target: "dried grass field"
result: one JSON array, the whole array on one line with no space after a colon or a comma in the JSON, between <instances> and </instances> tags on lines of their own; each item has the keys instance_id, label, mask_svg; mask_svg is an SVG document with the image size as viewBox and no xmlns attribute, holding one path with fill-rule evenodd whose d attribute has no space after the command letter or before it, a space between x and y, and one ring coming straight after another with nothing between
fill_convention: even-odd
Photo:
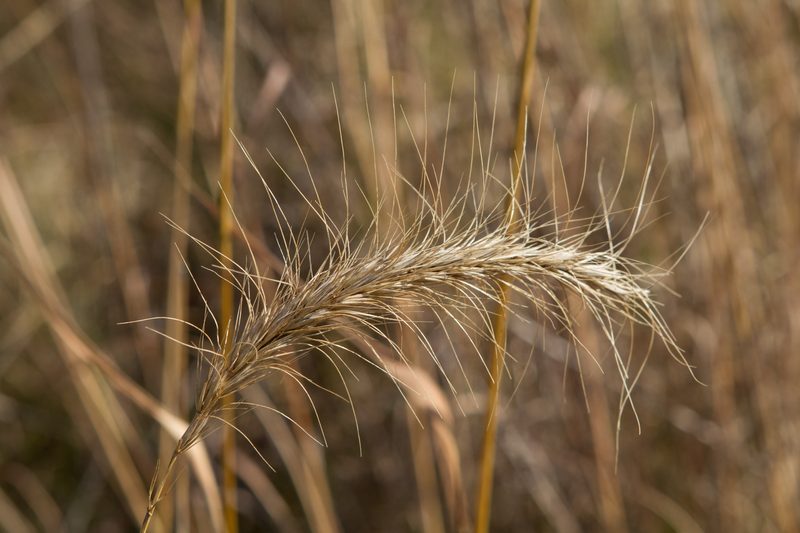
<instances>
[{"instance_id":1,"label":"dried grass field","mask_svg":"<svg viewBox=\"0 0 800 533\"><path fill-rule=\"evenodd\" d=\"M792 532L800 530L800 282L796 273L800 244L800 6L793 0L442 1L396 0L158 1L16 0L0 4L0 531L303 532L631 531Z\"/></svg>"}]
</instances>

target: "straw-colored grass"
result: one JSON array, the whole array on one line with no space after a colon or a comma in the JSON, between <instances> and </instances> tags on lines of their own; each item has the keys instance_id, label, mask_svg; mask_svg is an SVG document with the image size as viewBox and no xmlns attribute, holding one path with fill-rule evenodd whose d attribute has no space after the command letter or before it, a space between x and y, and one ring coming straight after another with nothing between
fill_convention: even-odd
<instances>
[{"instance_id":1,"label":"straw-colored grass","mask_svg":"<svg viewBox=\"0 0 800 533\"><path fill-rule=\"evenodd\" d=\"M474 530L796 531L800 467L800 277L794 275L799 247L800 73L797 62L799 3L784 1L625 1L614 7L572 0L542 3L534 52L528 0L431 3L421 1L239 2L234 45L223 2L203 4L202 13L185 10L199 0L147 3L74 0L17 0L0 6L0 452L0 530L125 530L138 525L164 477L150 530L198 531L257 530L465 532ZM281 164L253 154L274 195L263 196L230 132L246 147L269 147ZM708 226L675 269L640 265L659 261L689 241L708 212ZM651 309L632 311L631 302L657 301L654 337L669 324L675 338L650 346ZM637 191L651 166L664 176L652 197ZM137 321L162 314L171 318L159 338ZM683 366L676 343L709 387L698 386ZM636 107L652 108L652 119L626 125ZM526 62L534 71L529 96L520 97ZM188 233L216 248L213 265ZM237 435L234 467L224 434ZM166 469L181 436L176 466ZM509 216L505 199L520 192ZM276 469L265 467L248 440ZM221 360L236 345L234 362Z\"/></svg>"},{"instance_id":2,"label":"straw-colored grass","mask_svg":"<svg viewBox=\"0 0 800 533\"><path fill-rule=\"evenodd\" d=\"M508 299L508 278L501 278L503 282L499 296L499 302L492 325L493 341L491 345L490 378L486 409L486 421L484 429L476 505L476 533L488 533L490 525L492 492L496 447L497 425L500 414L498 410L507 333L506 310ZM512 183L507 204L507 229L512 232L517 228L517 212L515 205L518 196L523 190L521 184L525 154L525 146L528 118L528 108L531 100L535 70L535 55L540 5L539 0L532 0L529 6L526 28L526 41L523 55L520 62L519 94L517 100L517 117L512 166Z\"/></svg>"},{"instance_id":3,"label":"straw-colored grass","mask_svg":"<svg viewBox=\"0 0 800 533\"><path fill-rule=\"evenodd\" d=\"M350 370L345 354L352 353L390 376L404 395L416 393L405 388L380 352L360 353L343 341L343 334L380 338L403 360L402 349L383 327L388 323L398 323L412 330L437 367L444 368L414 317L403 312L410 302L430 308L452 335L465 334L474 342L491 338L487 308L499 304L509 311L509 301L500 297L504 290L527 299L544 319L561 323L571 332L560 294L565 290L575 293L603 330L613 348L625 322L647 326L666 346L675 358L688 366L650 295L653 281L641 264L622 256L630 238L600 247L587 245L587 238L597 231L610 230L607 213L585 222L584 232L564 237L553 231L545 238L524 181L522 200L512 203L517 217L499 216L496 209L484 210L485 189L495 180L490 176L442 210L441 199L417 190L419 214L395 228L407 227L360 240L346 226L337 228L318 199L305 201L326 228L329 253L321 265L304 277L308 242L301 232L292 230L267 182L262 179L268 200L281 226L282 251L286 266L277 280L264 276L241 225L240 230L250 252L244 264L196 238L190 238L214 260L213 269L237 291L241 302L232 324L219 323L209 307L204 325L194 327L204 340L197 350L207 365L207 376L197 395L195 415L176 446L172 458L154 482L143 526L145 531L163 495L177 460L212 429L211 421L226 421L226 411L260 407L241 401L226 405L225 399L262 380L282 375L307 388L312 383L289 362L307 352L321 355L335 367L346 387ZM640 373L615 349L614 356L623 387L621 410L630 405L630 394ZM645 207L643 186L639 204L629 214L631 236L635 234ZM266 282L278 285L273 295L266 292ZM320 425L319 443L326 444L325 436ZM471 318L478 309L481 319Z\"/></svg>"}]
</instances>

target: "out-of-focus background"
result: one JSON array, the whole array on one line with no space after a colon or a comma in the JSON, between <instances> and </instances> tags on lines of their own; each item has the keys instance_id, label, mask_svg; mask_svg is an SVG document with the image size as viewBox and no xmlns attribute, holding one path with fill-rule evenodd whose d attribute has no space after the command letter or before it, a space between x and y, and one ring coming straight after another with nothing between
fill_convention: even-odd
<instances>
[{"instance_id":1,"label":"out-of-focus background","mask_svg":"<svg viewBox=\"0 0 800 533\"><path fill-rule=\"evenodd\" d=\"M703 229L655 296L701 385L657 343L633 396L642 432L628 409L617 432L620 384L603 344L596 340L605 375L585 362L581 380L563 336L542 324L510 320L510 378L504 384L492 519L494 531L800 531L800 286L795 272L800 248L800 64L800 4L792 0L542 1L529 125L529 158L538 132L535 193L559 212L574 206L586 163L588 182L579 207L592 214L601 209L598 180L609 194L621 182L619 205L632 207L652 153L655 191L644 230L625 251L635 259L668 266ZM0 4L0 443L0 530L124 531L137 527L157 459L170 442L130 387L189 416L197 384L196 353L178 383L166 381L170 344L143 326L121 322L167 314L174 235L162 214L175 218L174 194L187 193L185 217L194 236L216 244L220 166L223 2L203 2L192 12L177 1L14 0ZM333 218L344 219L341 197L342 137L354 202L354 226L366 227L370 214L355 183L370 197L376 169L398 144L400 170L413 183L420 177L420 159L438 167L446 144L443 191L454 191L476 161L475 131L498 179L508 179L527 5L524 1L239 1L236 27L234 132L274 191L293 227L306 223L323 255L322 231L279 166L310 194L309 171ZM329 445L324 451L283 419L260 409L236 422L276 471L268 470L243 437L239 439L238 500L241 531L451 531L468 528L472 519L486 380L478 353L462 357L475 392L457 378L455 396L427 363L453 419L424 414L429 432L410 431L406 406L391 381L362 363L351 385L363 447L360 456L351 407L330 394L313 392ZM277 225L258 177L237 146L233 204L244 225L275 253ZM247 393L252 401L272 404L317 431L302 390L279 378ZM164 505L194 531L211 530L197 478L184 467L181 499ZM215 309L218 280L205 269L209 258L190 246L185 259ZM192 64L189 42L197 42L195 110L179 109L179 91L193 85L183 65ZM310 356L299 363L304 373L341 392L337 376ZM201 322L203 301L190 288L183 307L188 319ZM425 325L432 346L452 350L438 327ZM218 475L220 443L216 432L206 443ZM638 354L647 349L646 335L624 348ZM455 360L442 356L447 369L461 376ZM97 357L121 370L113 379ZM487 201L503 202L499 188Z\"/></svg>"}]
</instances>

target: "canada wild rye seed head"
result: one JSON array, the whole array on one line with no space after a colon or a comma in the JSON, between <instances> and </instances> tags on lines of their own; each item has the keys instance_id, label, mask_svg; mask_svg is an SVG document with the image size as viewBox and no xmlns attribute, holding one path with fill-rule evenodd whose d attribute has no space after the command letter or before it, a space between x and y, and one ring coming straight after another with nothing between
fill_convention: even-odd
<instances>
[{"instance_id":1,"label":"canada wild rye seed head","mask_svg":"<svg viewBox=\"0 0 800 533\"><path fill-rule=\"evenodd\" d=\"M311 199L285 174L325 229L328 254L316 268L310 263L311 239L307 232L290 227L278 199L246 150L241 147L260 179L278 224L283 268L276 272L266 268L234 212L234 219L248 254L242 263L187 233L188 238L213 259L212 271L233 285L241 301L232 324L219 324L207 303L205 324L194 328L203 338L197 350L207 369L190 425L176 447L172 461L151 493L149 516L160 498L173 461L208 432L211 420L222 420L223 399L271 376L284 375L304 389L315 384L290 362L311 352L325 358L338 372L351 405L347 374L355 375L346 356L356 356L390 377L402 395L418 393L396 375L397 363L409 366L397 341L387 331L386 324L400 324L412 331L453 392L457 390L415 316L407 314L408 304L425 307L439 320L447 335L466 335L480 358L479 342L491 342L490 310L504 304L511 313L519 309L511 301L527 300L540 317L559 326L577 344L582 343L573 330L564 299L565 292L573 292L596 321L608 341L622 383L620 413L631 404L631 392L641 372L617 349L621 332L635 325L647 327L679 362L689 367L650 292L659 272L622 254L640 227L650 201L646 197L652 159L648 165L635 207L628 211L628 234L617 243L611 229L611 215L616 196L608 202L603 194L603 212L581 220L574 211L543 222L541 209L535 209L529 180L522 179L522 196L514 201L515 217L509 217L501 208L487 206L487 189L506 185L486 171L480 181L463 186L456 199L446 204L437 183L441 176L424 174L422 187L415 187L394 168L395 180L412 193L417 207L410 213L387 201L374 210L371 227L359 233L352 231L347 184L343 188L348 215L337 225L326 209L314 185ZM504 284L516 297L510 301L499 297ZM592 245L598 232L608 235L604 243ZM246 402L234 402L233 408L259 408ZM375 227L388 219L393 221L390 228ZM392 217L378 216L379 209L388 209ZM326 439L320 422L321 443Z\"/></svg>"}]
</instances>

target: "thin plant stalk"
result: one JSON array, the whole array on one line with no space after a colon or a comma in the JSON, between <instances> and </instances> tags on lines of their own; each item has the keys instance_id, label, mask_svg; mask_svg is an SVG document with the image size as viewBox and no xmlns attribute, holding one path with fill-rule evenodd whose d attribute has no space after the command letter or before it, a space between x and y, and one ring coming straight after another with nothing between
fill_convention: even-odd
<instances>
[{"instance_id":1,"label":"thin plant stalk","mask_svg":"<svg viewBox=\"0 0 800 533\"><path fill-rule=\"evenodd\" d=\"M190 227L189 195L192 160L192 146L196 101L198 52L201 27L201 12L199 0L185 0L184 5L185 18L182 39L179 90L177 110L175 160L172 215L181 226ZM168 268L167 315L177 319L166 324L166 335L175 341L165 340L161 390L161 398L165 408L175 413L181 413L185 406L180 395L187 364L187 338L188 276L182 260L187 254L188 240L183 232L173 231L172 238L176 251L170 255ZM176 524L180 530L189 526L188 488L187 479L182 479L176 486ZM174 445L174 438L167 430L162 430L159 446L159 458L161 462L168 461ZM161 510L167 524L172 523L169 502L165 502Z\"/></svg>"},{"instance_id":2,"label":"thin plant stalk","mask_svg":"<svg viewBox=\"0 0 800 533\"><path fill-rule=\"evenodd\" d=\"M223 80L221 114L221 159L220 182L221 191L219 216L220 250L225 257L233 257L233 218L231 210L225 203L232 201L233 187L233 139L231 131L234 119L233 89L234 85L236 10L236 0L225 0L224 30ZM223 407L223 419L227 422L223 428L222 470L223 502L227 533L236 533L238 529L238 521L236 499L236 482L235 463L236 441L229 408L234 400L230 395L222 399ZM232 323L234 302L233 285L223 278L220 290L220 322L223 328L228 328ZM230 351L230 335L223 332L223 355L228 358Z\"/></svg>"},{"instance_id":3,"label":"thin plant stalk","mask_svg":"<svg viewBox=\"0 0 800 533\"><path fill-rule=\"evenodd\" d=\"M476 507L475 532L484 533L489 531L496 448L496 441L499 398L507 335L507 317L506 313L510 279L500 279L499 284L499 302L493 322L493 337L490 370L490 378L481 456ZM521 183L523 166L528 104L532 91L535 69L535 52L540 5L539 0L531 0L527 21L526 42L523 59L517 114L517 123L514 146L512 184L510 191L506 213L509 231L513 231L517 224L518 198L522 189Z\"/></svg>"}]
</instances>

